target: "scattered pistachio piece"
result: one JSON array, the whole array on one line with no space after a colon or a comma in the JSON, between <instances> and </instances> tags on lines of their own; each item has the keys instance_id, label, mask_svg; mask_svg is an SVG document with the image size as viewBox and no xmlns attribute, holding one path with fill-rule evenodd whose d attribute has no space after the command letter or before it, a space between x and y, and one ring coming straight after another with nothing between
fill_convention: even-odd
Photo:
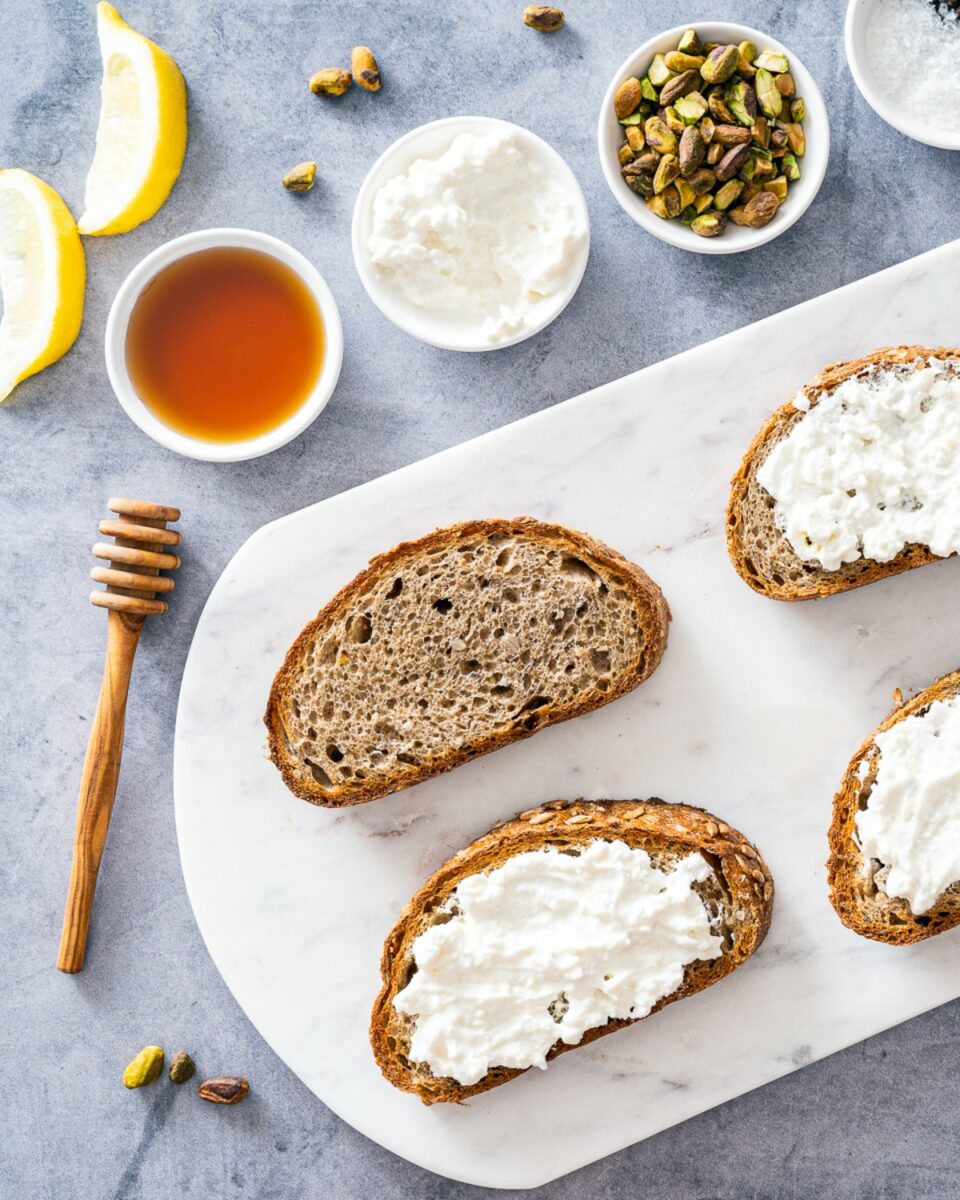
<instances>
[{"instance_id":1,"label":"scattered pistachio piece","mask_svg":"<svg viewBox=\"0 0 960 1200\"><path fill-rule=\"evenodd\" d=\"M199 1086L198 1093L200 1098L213 1103L231 1105L241 1102L249 1092L249 1082L243 1077L221 1077L205 1081Z\"/></svg>"},{"instance_id":2,"label":"scattered pistachio piece","mask_svg":"<svg viewBox=\"0 0 960 1200\"><path fill-rule=\"evenodd\" d=\"M354 81L350 72L339 68L329 68L317 72L309 81L310 90L316 95L333 96L339 96L345 93Z\"/></svg>"},{"instance_id":3,"label":"scattered pistachio piece","mask_svg":"<svg viewBox=\"0 0 960 1200\"><path fill-rule=\"evenodd\" d=\"M157 1080L162 1070L164 1062L164 1051L160 1046L148 1045L142 1049L131 1061L124 1070L123 1077L124 1086L129 1089L134 1089L152 1084Z\"/></svg>"},{"instance_id":4,"label":"scattered pistachio piece","mask_svg":"<svg viewBox=\"0 0 960 1200\"><path fill-rule=\"evenodd\" d=\"M358 85L364 89L372 92L379 91L382 85L382 80L378 64L371 50L365 46L357 46L352 50L351 61L352 74Z\"/></svg>"},{"instance_id":5,"label":"scattered pistachio piece","mask_svg":"<svg viewBox=\"0 0 960 1200\"><path fill-rule=\"evenodd\" d=\"M541 32L553 32L558 30L563 26L565 19L564 12L560 9L547 6L529 5L523 12L522 18L524 24Z\"/></svg>"},{"instance_id":6,"label":"scattered pistachio piece","mask_svg":"<svg viewBox=\"0 0 960 1200\"><path fill-rule=\"evenodd\" d=\"M181 1084L187 1081L195 1074L196 1066L190 1055L185 1052L178 1052L171 1062L168 1074L171 1081L175 1084Z\"/></svg>"},{"instance_id":7,"label":"scattered pistachio piece","mask_svg":"<svg viewBox=\"0 0 960 1200\"><path fill-rule=\"evenodd\" d=\"M298 193L306 192L312 189L315 183L317 168L316 162L306 161L295 166L283 176L282 185L288 191Z\"/></svg>"}]
</instances>

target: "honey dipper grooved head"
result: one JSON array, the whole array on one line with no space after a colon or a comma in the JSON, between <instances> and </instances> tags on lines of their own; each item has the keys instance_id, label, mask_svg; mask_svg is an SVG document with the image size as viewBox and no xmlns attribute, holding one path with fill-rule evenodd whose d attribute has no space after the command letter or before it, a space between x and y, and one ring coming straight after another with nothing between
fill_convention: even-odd
<instances>
[{"instance_id":1,"label":"honey dipper grooved head","mask_svg":"<svg viewBox=\"0 0 960 1200\"><path fill-rule=\"evenodd\" d=\"M173 591L176 582L168 576L159 575L161 570L175 570L180 564L180 557L170 551L182 541L179 532L167 528L167 523L179 520L180 510L173 507L133 499L113 497L108 502L108 507L119 518L100 521L99 533L115 538L115 542L98 542L93 547L93 555L110 562L109 567L93 567L90 577L106 586L105 590L91 592L90 600L96 606L137 616L158 615L168 610L166 602L157 598L157 594Z\"/></svg>"}]
</instances>

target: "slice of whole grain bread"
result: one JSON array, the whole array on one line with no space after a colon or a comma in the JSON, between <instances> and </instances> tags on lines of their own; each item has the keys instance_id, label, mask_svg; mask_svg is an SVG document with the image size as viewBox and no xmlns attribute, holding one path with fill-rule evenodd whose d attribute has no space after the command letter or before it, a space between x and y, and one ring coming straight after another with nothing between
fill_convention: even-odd
<instances>
[{"instance_id":1,"label":"slice of whole grain bread","mask_svg":"<svg viewBox=\"0 0 960 1200\"><path fill-rule=\"evenodd\" d=\"M774 499L757 481L756 474L775 444L783 439L806 414L789 402L775 412L754 439L732 481L726 521L727 549L736 571L756 591L773 599L788 600L812 599L846 591L939 559L925 545L908 545L891 561L884 563L862 558L829 571L815 562L801 560L777 525ZM832 364L803 389L813 408L822 394L829 394L846 380L860 374L883 369L911 369L919 364L926 366L932 357L942 361L960 360L960 348L885 347L857 360Z\"/></svg>"},{"instance_id":2,"label":"slice of whole grain bread","mask_svg":"<svg viewBox=\"0 0 960 1200\"><path fill-rule=\"evenodd\" d=\"M883 889L884 865L875 859L865 860L857 838L855 822L858 812L868 807L870 795L875 783L881 755L876 744L876 736L910 716L925 713L933 701L949 699L960 694L960 674L960 670L944 677L906 702L901 702L860 747L848 766L834 801L833 814L828 836L830 853L827 863L831 902L844 925L864 937L897 945L913 943L949 929L960 923L960 880L947 888L928 912L915 915L906 899L888 896Z\"/></svg>"},{"instance_id":3,"label":"slice of whole grain bread","mask_svg":"<svg viewBox=\"0 0 960 1200\"><path fill-rule=\"evenodd\" d=\"M523 517L472 521L442 529L381 555L329 602L293 643L274 681L265 715L271 757L289 788L302 799L332 807L362 803L402 789L556 723L585 713L625 694L648 677L660 661L667 639L669 611L658 586L637 566L593 538L560 526Z\"/></svg>"},{"instance_id":4,"label":"slice of whole grain bread","mask_svg":"<svg viewBox=\"0 0 960 1200\"><path fill-rule=\"evenodd\" d=\"M417 1094L423 1103L460 1102L524 1074L523 1069L494 1067L479 1082L466 1087L453 1079L435 1077L427 1064L412 1062L407 1055L416 1019L395 1009L394 998L404 989L417 968L411 951L418 935L432 924L449 919L442 908L462 879L500 866L512 856L550 845L573 850L594 840L619 840L648 852L656 866L668 866L691 852L700 852L713 869L713 879L697 886L714 928L724 938L721 956L688 964L681 987L659 1001L649 1015L672 1002L702 991L736 969L757 949L769 928L774 892L772 877L757 849L738 832L702 809L653 799L643 801L554 802L525 812L499 825L448 860L414 895L386 940L381 962L383 985L373 1007L370 1029L371 1046L382 1073L394 1087ZM605 1025L586 1031L578 1046L636 1023L635 1019L610 1019ZM558 1040L547 1055L548 1060L577 1047Z\"/></svg>"}]
</instances>

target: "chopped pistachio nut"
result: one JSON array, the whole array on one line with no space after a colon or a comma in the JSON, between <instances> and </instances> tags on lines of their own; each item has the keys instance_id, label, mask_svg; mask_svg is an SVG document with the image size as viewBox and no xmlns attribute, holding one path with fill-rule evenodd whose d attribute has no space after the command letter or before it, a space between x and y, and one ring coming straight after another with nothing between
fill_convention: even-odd
<instances>
[{"instance_id":1,"label":"chopped pistachio nut","mask_svg":"<svg viewBox=\"0 0 960 1200\"><path fill-rule=\"evenodd\" d=\"M783 172L788 181L794 182L800 179L801 175L800 168L794 155L790 153L786 153L783 157L782 162L782 166Z\"/></svg>"},{"instance_id":2,"label":"chopped pistachio nut","mask_svg":"<svg viewBox=\"0 0 960 1200\"><path fill-rule=\"evenodd\" d=\"M763 190L773 194L777 197L778 203L782 203L786 198L788 190L788 180L783 176L779 176L764 183Z\"/></svg>"},{"instance_id":3,"label":"chopped pistachio nut","mask_svg":"<svg viewBox=\"0 0 960 1200\"><path fill-rule=\"evenodd\" d=\"M659 98L657 91L650 79L646 74L640 81L641 93L644 100L653 103L657 103Z\"/></svg>"},{"instance_id":4,"label":"chopped pistachio nut","mask_svg":"<svg viewBox=\"0 0 960 1200\"><path fill-rule=\"evenodd\" d=\"M309 82L310 89L314 94L326 96L339 96L345 93L352 85L353 79L351 72L338 68L328 68L320 71L313 75Z\"/></svg>"},{"instance_id":5,"label":"chopped pistachio nut","mask_svg":"<svg viewBox=\"0 0 960 1200\"><path fill-rule=\"evenodd\" d=\"M773 73L783 73L789 71L789 64L786 56L778 52L770 51L763 51L754 61L754 65L758 70L763 69Z\"/></svg>"},{"instance_id":6,"label":"chopped pistachio nut","mask_svg":"<svg viewBox=\"0 0 960 1200\"><path fill-rule=\"evenodd\" d=\"M694 29L687 29L682 36L678 44L678 51L688 54L700 54L703 50L703 46L697 33Z\"/></svg>"},{"instance_id":7,"label":"chopped pistachio nut","mask_svg":"<svg viewBox=\"0 0 960 1200\"><path fill-rule=\"evenodd\" d=\"M722 234L726 228L727 220L726 214L722 212L710 212L699 216L692 222L691 228L698 235L704 237L713 237Z\"/></svg>"},{"instance_id":8,"label":"chopped pistachio nut","mask_svg":"<svg viewBox=\"0 0 960 1200\"><path fill-rule=\"evenodd\" d=\"M288 191L296 193L303 193L312 189L316 180L317 164L313 161L305 161L295 166L282 177L282 186Z\"/></svg>"},{"instance_id":9,"label":"chopped pistachio nut","mask_svg":"<svg viewBox=\"0 0 960 1200\"><path fill-rule=\"evenodd\" d=\"M700 69L705 60L703 55L690 54L679 51L673 51L664 55L664 62L669 69L677 73Z\"/></svg>"},{"instance_id":10,"label":"chopped pistachio nut","mask_svg":"<svg viewBox=\"0 0 960 1200\"><path fill-rule=\"evenodd\" d=\"M523 24L542 32L553 32L558 30L563 26L565 18L563 11L557 8L545 6L529 5L522 14Z\"/></svg>"},{"instance_id":11,"label":"chopped pistachio nut","mask_svg":"<svg viewBox=\"0 0 960 1200\"><path fill-rule=\"evenodd\" d=\"M659 89L673 77L674 73L667 67L662 54L656 54L648 71L648 76L654 88Z\"/></svg>"},{"instance_id":12,"label":"chopped pistachio nut","mask_svg":"<svg viewBox=\"0 0 960 1200\"><path fill-rule=\"evenodd\" d=\"M790 113L792 122L799 123L803 121L806 115L805 110L805 105L804 100L800 97L796 97L790 101Z\"/></svg>"},{"instance_id":13,"label":"chopped pistachio nut","mask_svg":"<svg viewBox=\"0 0 960 1200\"><path fill-rule=\"evenodd\" d=\"M796 88L793 76L788 71L775 76L775 83L782 96L786 98L792 97L795 93Z\"/></svg>"}]
</instances>

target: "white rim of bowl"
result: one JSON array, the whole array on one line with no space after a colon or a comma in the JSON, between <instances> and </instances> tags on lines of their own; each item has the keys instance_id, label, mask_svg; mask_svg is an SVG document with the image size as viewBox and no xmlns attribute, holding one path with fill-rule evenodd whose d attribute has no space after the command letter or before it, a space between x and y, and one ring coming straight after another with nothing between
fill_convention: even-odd
<instances>
[{"instance_id":1,"label":"white rim of bowl","mask_svg":"<svg viewBox=\"0 0 960 1200\"><path fill-rule=\"evenodd\" d=\"M720 21L690 21L659 33L639 46L625 58L614 75L602 101L597 130L598 152L604 177L616 200L636 224L666 244L692 253L711 254L730 254L743 252L759 247L784 233L801 218L816 198L824 179L829 159L830 141L829 115L814 76L795 52L769 33L739 23ZM799 204L787 207L765 226L756 230L737 227L732 236L701 238L676 221L664 221L653 214L645 215L631 200L636 197L623 183L618 167L615 172L606 144L615 92L620 83L635 66L636 60L655 54L661 46L678 39L687 28L703 28L729 31L730 42L750 40L786 54L793 68L797 63L809 84L798 90L814 113L823 130L817 134L818 153L823 150L813 174L802 174L802 180L809 180L808 193Z\"/></svg>"},{"instance_id":2,"label":"white rim of bowl","mask_svg":"<svg viewBox=\"0 0 960 1200\"><path fill-rule=\"evenodd\" d=\"M587 266L590 246L589 213L582 190L571 168L555 148L543 139L524 127L499 118L475 115L461 115L437 119L414 128L394 142L376 159L362 182L354 205L351 229L351 240L354 263L362 284L369 298L384 316L404 332L418 340L441 349L472 353L500 350L519 343L537 334L562 314L578 290ZM419 314L425 324L430 320L426 312L392 295L380 281L369 259L364 243L366 230L361 228L370 212L374 192L380 185L379 177L381 170L427 132L445 128L457 131L470 131L471 126L510 129L527 139L551 162L566 181L582 213L586 235L582 250L567 287L556 293L552 303L544 305L544 316L533 325L503 340L488 344L458 338L442 327L436 336L429 336L417 322L405 320L405 313Z\"/></svg>"},{"instance_id":3,"label":"white rim of bowl","mask_svg":"<svg viewBox=\"0 0 960 1200\"><path fill-rule=\"evenodd\" d=\"M892 103L887 100L882 92L872 84L864 67L857 45L858 26L865 21L873 0L849 0L845 18L844 35L846 57L849 69L861 96L883 121L908 138L936 148L956 151L960 149L960 133L952 137L944 132L931 134L905 115Z\"/></svg>"},{"instance_id":4,"label":"white rim of bowl","mask_svg":"<svg viewBox=\"0 0 960 1200\"><path fill-rule=\"evenodd\" d=\"M210 462L235 462L259 457L282 447L303 432L325 408L339 380L343 354L342 324L335 298L322 276L304 255L279 239L252 229L226 227L195 231L166 242L144 257L124 279L111 305L105 332L105 356L108 376L117 400L134 423L154 441L184 456ZM127 371L125 349L130 316L145 287L162 271L181 258L204 250L230 247L263 251L295 271L308 288L317 305L324 327L324 362L314 388L294 413L278 426L254 438L230 442L205 441L180 432L160 420L137 394Z\"/></svg>"}]
</instances>

